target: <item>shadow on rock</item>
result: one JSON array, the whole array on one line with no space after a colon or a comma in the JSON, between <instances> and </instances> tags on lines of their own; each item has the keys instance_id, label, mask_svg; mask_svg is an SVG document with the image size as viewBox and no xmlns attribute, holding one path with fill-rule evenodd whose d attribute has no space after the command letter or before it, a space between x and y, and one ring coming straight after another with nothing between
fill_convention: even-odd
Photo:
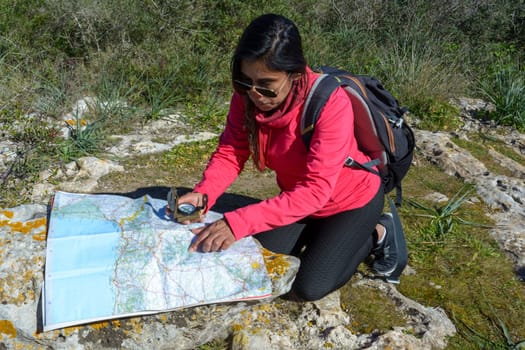
<instances>
[{"instance_id":1,"label":"shadow on rock","mask_svg":"<svg viewBox=\"0 0 525 350\"><path fill-rule=\"evenodd\" d=\"M211 209L212 210L219 213L224 213L230 211L252 204L259 202L261 200L255 198L243 195L231 193L225 193L219 197L217 201ZM119 195L135 199L147 195L153 198L164 200L166 200L170 187L164 186L154 186L150 187L143 187L130 192L121 193L113 192L99 192L94 194ZM177 187L177 194L180 196L191 191L191 188L183 187Z\"/></svg>"}]
</instances>

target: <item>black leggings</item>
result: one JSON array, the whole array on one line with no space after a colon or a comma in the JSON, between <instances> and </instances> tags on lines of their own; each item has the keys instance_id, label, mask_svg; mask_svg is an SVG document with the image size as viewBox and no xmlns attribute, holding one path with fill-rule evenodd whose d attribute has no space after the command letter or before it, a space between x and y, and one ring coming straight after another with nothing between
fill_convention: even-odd
<instances>
[{"instance_id":1,"label":"black leggings","mask_svg":"<svg viewBox=\"0 0 525 350\"><path fill-rule=\"evenodd\" d=\"M297 223L270 230L253 236L266 248L274 252L296 256L300 258L301 264L292 287L291 294L303 300L318 300L333 291L341 287L350 280L359 265L370 253L373 243L372 234L382 212L384 203L384 193L381 187L375 197L364 207L339 213L326 218L316 219L309 218Z\"/></svg>"}]
</instances>

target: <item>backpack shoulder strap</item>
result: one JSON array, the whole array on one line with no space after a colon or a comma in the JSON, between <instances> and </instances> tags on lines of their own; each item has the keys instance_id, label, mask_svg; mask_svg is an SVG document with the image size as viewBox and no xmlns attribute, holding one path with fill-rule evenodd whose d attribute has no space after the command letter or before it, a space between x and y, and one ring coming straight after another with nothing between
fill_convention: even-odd
<instances>
[{"instance_id":1,"label":"backpack shoulder strap","mask_svg":"<svg viewBox=\"0 0 525 350\"><path fill-rule=\"evenodd\" d=\"M356 83L347 78L328 74L322 74L314 83L306 99L301 120L301 135L307 149L309 149L314 127L319 117L321 111L328 99L337 87L341 86L345 86L353 91L353 95L359 97L359 94L352 87ZM381 163L379 159L374 159L369 162L362 164L350 157L348 157L344 164L344 166L366 170L375 174L380 175L373 167ZM366 107L366 103L361 99L361 103Z\"/></svg>"},{"instance_id":2,"label":"backpack shoulder strap","mask_svg":"<svg viewBox=\"0 0 525 350\"><path fill-rule=\"evenodd\" d=\"M305 144L307 149L309 148L313 130L322 109L328 99L336 88L340 86L340 81L338 81L336 77L328 74L321 74L314 83L306 99L301 120L301 135Z\"/></svg>"}]
</instances>

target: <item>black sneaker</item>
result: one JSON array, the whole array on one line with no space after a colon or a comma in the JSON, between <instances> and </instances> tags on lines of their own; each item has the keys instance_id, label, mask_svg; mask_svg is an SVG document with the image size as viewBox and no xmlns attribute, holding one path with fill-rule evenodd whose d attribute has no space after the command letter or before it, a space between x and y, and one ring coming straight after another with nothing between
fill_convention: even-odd
<instances>
[{"instance_id":1,"label":"black sneaker","mask_svg":"<svg viewBox=\"0 0 525 350\"><path fill-rule=\"evenodd\" d=\"M375 259L372 264L372 269L375 274L379 276L385 277L387 282L396 284L400 283L399 278L407 263L407 255L406 244L403 231L400 222L396 225L395 219L391 213L385 213L380 217L379 224L383 225L386 229L386 236L380 244L373 248L372 253Z\"/></svg>"}]
</instances>

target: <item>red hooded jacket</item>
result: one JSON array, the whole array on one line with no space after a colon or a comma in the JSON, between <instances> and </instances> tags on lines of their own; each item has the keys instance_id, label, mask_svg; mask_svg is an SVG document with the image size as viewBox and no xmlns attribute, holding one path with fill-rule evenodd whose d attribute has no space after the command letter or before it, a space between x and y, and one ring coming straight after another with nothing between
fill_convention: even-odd
<instances>
[{"instance_id":1,"label":"red hooded jacket","mask_svg":"<svg viewBox=\"0 0 525 350\"><path fill-rule=\"evenodd\" d=\"M268 117L261 113L256 113L256 119L259 125L259 148L266 166L275 172L277 183L281 191L279 195L224 214L225 218L237 239L296 222L306 217L324 217L366 205L376 194L380 185L380 177L367 171L348 168L343 166L345 159L349 156L363 164L371 159L359 150L354 135L352 106L346 92L339 87L329 99L322 110L313 133L309 150L307 150L300 133L300 124L305 98L303 94L288 97L288 102L283 102L285 110ZM209 207L213 206L217 199L239 175L250 155L248 133L245 127L245 107L244 96L234 93L231 100L226 126L220 138L218 147L212 156L203 174L202 180L195 186L194 191L207 194ZM307 68L306 93L310 89L318 75ZM295 94L293 88L289 95ZM294 103L288 103L295 98Z\"/></svg>"}]
</instances>

